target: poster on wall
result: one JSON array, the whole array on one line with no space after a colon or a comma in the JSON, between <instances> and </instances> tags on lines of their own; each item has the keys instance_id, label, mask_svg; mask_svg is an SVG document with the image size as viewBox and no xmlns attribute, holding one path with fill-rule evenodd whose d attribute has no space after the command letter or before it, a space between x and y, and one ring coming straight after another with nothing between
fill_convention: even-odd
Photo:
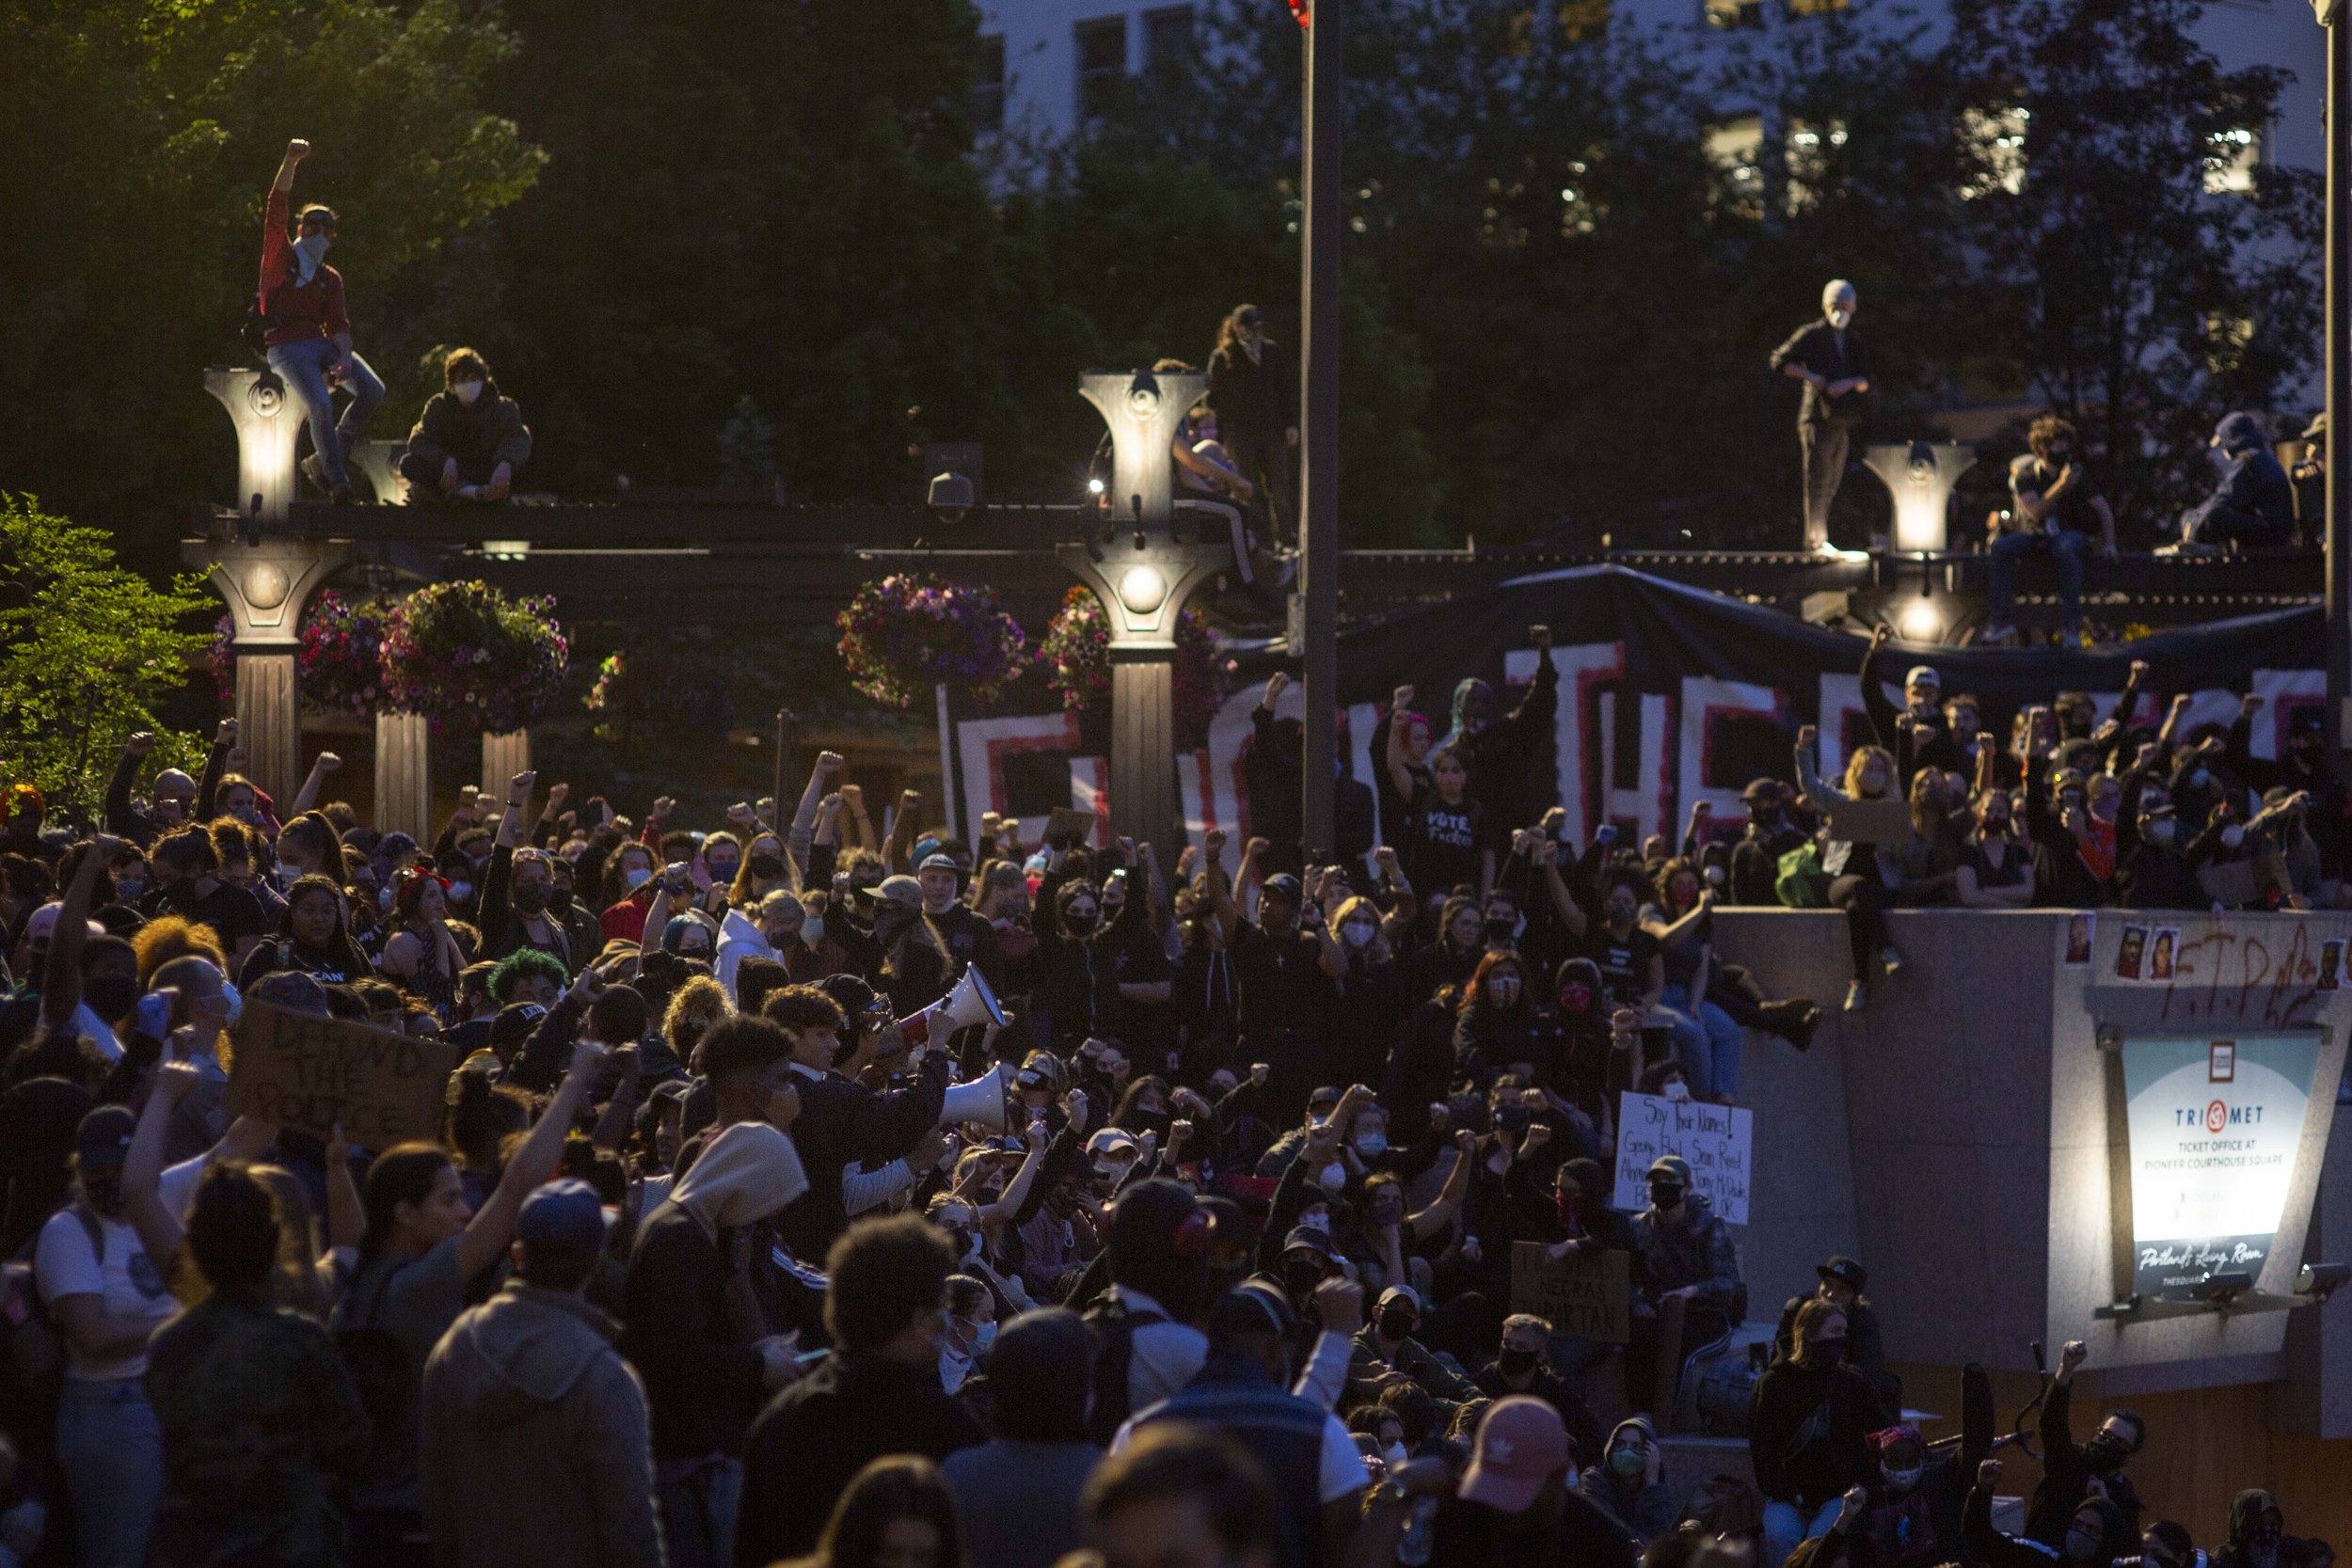
<instances>
[{"instance_id":1,"label":"poster on wall","mask_svg":"<svg viewBox=\"0 0 2352 1568\"><path fill-rule=\"evenodd\" d=\"M2281 1220L2321 1051L2319 1031L2240 1034L2228 1037L2126 1035L2122 1047L2131 1169L2135 1295L2187 1299L2205 1279L2218 1274L2260 1275Z\"/></svg>"}]
</instances>

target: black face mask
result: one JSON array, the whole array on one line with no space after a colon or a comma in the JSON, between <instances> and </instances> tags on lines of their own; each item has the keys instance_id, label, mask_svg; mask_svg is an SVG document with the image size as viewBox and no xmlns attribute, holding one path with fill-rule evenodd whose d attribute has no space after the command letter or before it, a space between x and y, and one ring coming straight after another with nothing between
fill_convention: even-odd
<instances>
[{"instance_id":1,"label":"black face mask","mask_svg":"<svg viewBox=\"0 0 2352 1568\"><path fill-rule=\"evenodd\" d=\"M1085 933L1092 931L1098 923L1100 913L1096 911L1073 910L1065 912L1064 925L1074 933Z\"/></svg>"},{"instance_id":2,"label":"black face mask","mask_svg":"<svg viewBox=\"0 0 2352 1568\"><path fill-rule=\"evenodd\" d=\"M1661 1183L1653 1185L1648 1189L1653 1205L1662 1212L1671 1212L1679 1206L1683 1198L1683 1189L1677 1185Z\"/></svg>"},{"instance_id":3,"label":"black face mask","mask_svg":"<svg viewBox=\"0 0 2352 1568\"><path fill-rule=\"evenodd\" d=\"M1488 942L1509 942L1516 927L1516 921L1508 918L1488 918L1484 923L1484 934Z\"/></svg>"},{"instance_id":4,"label":"black face mask","mask_svg":"<svg viewBox=\"0 0 2352 1568\"><path fill-rule=\"evenodd\" d=\"M1417 1321L1411 1310L1402 1307L1391 1307L1379 1312L1378 1328L1382 1337L1391 1341L1402 1340L1409 1337L1417 1326Z\"/></svg>"},{"instance_id":5,"label":"black face mask","mask_svg":"<svg viewBox=\"0 0 2352 1568\"><path fill-rule=\"evenodd\" d=\"M567 887L556 887L548 893L546 903L548 910L558 913L567 913L572 907L574 900L574 890Z\"/></svg>"},{"instance_id":6,"label":"black face mask","mask_svg":"<svg viewBox=\"0 0 2352 1568\"><path fill-rule=\"evenodd\" d=\"M1283 1265L1283 1278L1288 1291L1295 1300L1310 1297L1325 1277L1324 1270L1313 1262L1298 1262Z\"/></svg>"},{"instance_id":7,"label":"black face mask","mask_svg":"<svg viewBox=\"0 0 2352 1568\"><path fill-rule=\"evenodd\" d=\"M135 975L114 973L101 973L86 977L83 988L85 1000L93 1013L109 1024L117 1023L133 1012L141 994L141 988Z\"/></svg>"},{"instance_id":8,"label":"black face mask","mask_svg":"<svg viewBox=\"0 0 2352 1568\"><path fill-rule=\"evenodd\" d=\"M549 904L549 889L533 884L514 886L510 894L510 901L516 910L528 916L543 912Z\"/></svg>"},{"instance_id":9,"label":"black face mask","mask_svg":"<svg viewBox=\"0 0 2352 1568\"><path fill-rule=\"evenodd\" d=\"M120 1171L117 1170L82 1178L80 1187L83 1197L92 1211L106 1217L119 1217L125 1207Z\"/></svg>"},{"instance_id":10,"label":"black face mask","mask_svg":"<svg viewBox=\"0 0 2352 1568\"><path fill-rule=\"evenodd\" d=\"M750 858L749 864L753 876L757 879L771 879L781 878L784 872L784 863L779 857L764 854L755 854Z\"/></svg>"},{"instance_id":11,"label":"black face mask","mask_svg":"<svg viewBox=\"0 0 2352 1568\"><path fill-rule=\"evenodd\" d=\"M2101 1474L2109 1474L2121 1468L2129 1456L2130 1449L2127 1444L2101 1432L2083 1445L2085 1456L2094 1471Z\"/></svg>"},{"instance_id":12,"label":"black face mask","mask_svg":"<svg viewBox=\"0 0 2352 1568\"><path fill-rule=\"evenodd\" d=\"M1500 1351L1497 1357L1497 1369L1506 1376L1515 1377L1524 1376L1535 1370L1540 1357L1536 1350L1506 1347Z\"/></svg>"},{"instance_id":13,"label":"black face mask","mask_svg":"<svg viewBox=\"0 0 2352 1568\"><path fill-rule=\"evenodd\" d=\"M1844 1361L1847 1347L1844 1339L1812 1341L1807 1345L1806 1352L1808 1364L1824 1370L1835 1369Z\"/></svg>"}]
</instances>

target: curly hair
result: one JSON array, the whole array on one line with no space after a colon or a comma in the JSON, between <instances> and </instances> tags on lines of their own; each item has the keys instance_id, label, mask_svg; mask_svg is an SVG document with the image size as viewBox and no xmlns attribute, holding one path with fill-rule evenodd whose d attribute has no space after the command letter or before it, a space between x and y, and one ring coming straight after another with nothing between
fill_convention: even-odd
<instances>
[{"instance_id":1,"label":"curly hair","mask_svg":"<svg viewBox=\"0 0 2352 1568\"><path fill-rule=\"evenodd\" d=\"M168 913L145 923L131 938L142 988L151 982L155 971L170 961L190 956L207 958L226 974L230 968L226 948L213 927Z\"/></svg>"},{"instance_id":2,"label":"curly hair","mask_svg":"<svg viewBox=\"0 0 2352 1568\"><path fill-rule=\"evenodd\" d=\"M695 975L687 979L671 996L662 1020L662 1033L674 1053L682 1061L691 1062L701 1038L713 1023L734 1011L723 986L709 975Z\"/></svg>"}]
</instances>

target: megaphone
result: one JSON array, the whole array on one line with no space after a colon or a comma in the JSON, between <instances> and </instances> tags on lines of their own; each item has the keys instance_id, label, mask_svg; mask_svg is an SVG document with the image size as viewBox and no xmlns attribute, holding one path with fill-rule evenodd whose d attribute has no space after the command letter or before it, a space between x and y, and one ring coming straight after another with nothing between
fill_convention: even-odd
<instances>
[{"instance_id":1,"label":"megaphone","mask_svg":"<svg viewBox=\"0 0 2352 1568\"><path fill-rule=\"evenodd\" d=\"M1002 1063L970 1083L949 1086L946 1091L938 1125L945 1127L969 1122L979 1123L1000 1133L1008 1129L1006 1067Z\"/></svg>"},{"instance_id":2,"label":"megaphone","mask_svg":"<svg viewBox=\"0 0 2352 1568\"><path fill-rule=\"evenodd\" d=\"M935 1037L943 1042L960 1029L987 1022L1003 1028L1008 1020L977 965L967 965L962 976L946 996L901 1024L901 1033L910 1045L924 1045Z\"/></svg>"}]
</instances>

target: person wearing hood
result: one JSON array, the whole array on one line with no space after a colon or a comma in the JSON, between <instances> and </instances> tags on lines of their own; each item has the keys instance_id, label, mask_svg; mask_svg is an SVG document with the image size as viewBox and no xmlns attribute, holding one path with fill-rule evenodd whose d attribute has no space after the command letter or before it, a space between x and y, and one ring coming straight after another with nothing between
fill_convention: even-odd
<instances>
[{"instance_id":1,"label":"person wearing hood","mask_svg":"<svg viewBox=\"0 0 2352 1568\"><path fill-rule=\"evenodd\" d=\"M1867 413L1870 383L1869 356L1861 334L1851 325L1859 298L1852 283L1835 278L1822 288L1820 316L1800 326L1770 357L1771 370L1804 384L1798 422L1804 478L1804 550L1828 551L1827 529L1831 508L1845 475L1850 439Z\"/></svg>"},{"instance_id":2,"label":"person wearing hood","mask_svg":"<svg viewBox=\"0 0 2352 1568\"><path fill-rule=\"evenodd\" d=\"M943 1231L918 1217L904 1215L861 1222L843 1234L826 1257L825 1321L835 1353L812 1373L780 1393L757 1418L744 1453L745 1501L733 1560L746 1568L803 1556L815 1548L834 1499L869 1461L886 1454L918 1454L936 1461L981 1442L983 1434L966 1408L942 1387L939 1367L955 1255Z\"/></svg>"},{"instance_id":3,"label":"person wearing hood","mask_svg":"<svg viewBox=\"0 0 2352 1568\"><path fill-rule=\"evenodd\" d=\"M730 908L724 915L715 954L713 974L737 1001L737 974L743 958L755 956L785 963L785 955L798 942L807 913L796 895L781 889L767 894L751 909Z\"/></svg>"},{"instance_id":4,"label":"person wearing hood","mask_svg":"<svg viewBox=\"0 0 2352 1568\"><path fill-rule=\"evenodd\" d=\"M1873 1473L1868 1434L1881 1424L1877 1399L1859 1370L1846 1363L1849 1320L1831 1301L1817 1296L1805 1302L1795 1318L1796 1354L1770 1368L1756 1386L1750 1424L1750 1447L1757 1486L1765 1497L1763 1560L1783 1562L1800 1541L1825 1533L1838 1517L1842 1499L1850 1490L1864 1486Z\"/></svg>"},{"instance_id":5,"label":"person wearing hood","mask_svg":"<svg viewBox=\"0 0 2352 1568\"><path fill-rule=\"evenodd\" d=\"M1582 1468L1578 1488L1580 1495L1613 1518L1627 1533L1646 1543L1673 1531L1679 1513L1678 1500L1663 1476L1663 1454L1654 1424L1646 1415L1635 1414L1619 1422L1610 1433L1598 1461Z\"/></svg>"},{"instance_id":6,"label":"person wearing hood","mask_svg":"<svg viewBox=\"0 0 2352 1568\"><path fill-rule=\"evenodd\" d=\"M1048 1568L1087 1542L1081 1497L1103 1454L1087 1437L1087 1417L1091 1399L1095 1342L1079 1315L1065 1308L1043 1308L1024 1313L1002 1327L983 1360L993 1395L991 1414L996 1435L984 1445L959 1449L942 1462L942 1473L956 1497L969 1568Z\"/></svg>"},{"instance_id":7,"label":"person wearing hood","mask_svg":"<svg viewBox=\"0 0 2352 1568\"><path fill-rule=\"evenodd\" d=\"M1551 755L1558 701L1559 669L1549 656L1553 637L1548 625L1534 623L1527 630L1537 658L1534 679L1515 708L1506 714L1498 713L1498 698L1488 682L1473 678L1457 683L1452 701L1452 726L1431 753L1452 752L1468 771L1468 796L1481 804L1497 830L1538 819L1549 797L1540 805L1531 800L1524 781L1534 759ZM1415 873L1415 885L1433 892L1453 884L1451 879L1424 879Z\"/></svg>"},{"instance_id":8,"label":"person wearing hood","mask_svg":"<svg viewBox=\"0 0 2352 1568\"><path fill-rule=\"evenodd\" d=\"M2117 1568L2209 1568L2214 1557L2197 1546L2186 1528L2174 1521L2163 1520L2148 1527L2141 1539L2139 1554L2135 1558L2117 1559Z\"/></svg>"},{"instance_id":9,"label":"person wearing hood","mask_svg":"<svg viewBox=\"0 0 2352 1568\"><path fill-rule=\"evenodd\" d=\"M2222 453L2226 466L2213 495L2182 515L2180 542L2158 549L2158 556L2218 556L2231 544L2257 547L2283 546L2289 542L2294 528L2295 509L2293 484L2271 450L2260 420L2250 413L2239 411L2223 416L2208 444Z\"/></svg>"},{"instance_id":10,"label":"person wearing hood","mask_svg":"<svg viewBox=\"0 0 2352 1568\"><path fill-rule=\"evenodd\" d=\"M1653 1162L1646 1178L1651 1203L1630 1227L1640 1260L1630 1335L1625 1364L1629 1402L1646 1400L1654 1386L1657 1356L1672 1354L1678 1365L1695 1351L1727 1336L1740 1285L1738 1259L1728 1229L1704 1195L1692 1190L1692 1171L1685 1160L1669 1154ZM1688 1301L1680 1345L1661 1346L1658 1336L1658 1304L1672 1295Z\"/></svg>"},{"instance_id":11,"label":"person wearing hood","mask_svg":"<svg viewBox=\"0 0 2352 1568\"><path fill-rule=\"evenodd\" d=\"M528 1560L553 1568L660 1568L664 1559L657 1518L645 1388L615 1347L620 1326L586 1301L583 1291L604 1248L606 1223L598 1195L583 1181L564 1179L536 1189L518 1212L513 1253L516 1273L490 1301L463 1314L441 1339L424 1368L424 1513L436 1563L445 1568L485 1562Z\"/></svg>"},{"instance_id":12,"label":"person wearing hood","mask_svg":"<svg viewBox=\"0 0 2352 1568\"><path fill-rule=\"evenodd\" d=\"M757 1222L782 1211L810 1185L789 1138L765 1121L743 1121L723 1128L637 1231L627 1276L624 1353L644 1379L652 1418L652 1448L663 1541L672 1568L723 1568L731 1561L744 1468L735 1453L766 1391L798 1375L795 1337L768 1335L749 1287L748 1259L740 1256Z\"/></svg>"},{"instance_id":13,"label":"person wearing hood","mask_svg":"<svg viewBox=\"0 0 2352 1568\"><path fill-rule=\"evenodd\" d=\"M397 466L412 504L435 499L447 501L499 502L511 495L514 477L532 453L532 437L516 401L501 395L482 355L469 347L452 350L444 359L445 389L426 402Z\"/></svg>"},{"instance_id":14,"label":"person wearing hood","mask_svg":"<svg viewBox=\"0 0 2352 1568\"><path fill-rule=\"evenodd\" d=\"M2131 1552L2137 1541L2122 1507L2108 1497L2090 1494L2059 1516L2057 1544L2048 1544L2034 1536L2012 1537L1996 1530L1992 1522L1992 1500L2002 1472L2002 1461L1988 1458L1978 1466L1976 1484L1965 1500L1962 1531L1969 1558L1986 1568L2106 1568Z\"/></svg>"},{"instance_id":15,"label":"person wearing hood","mask_svg":"<svg viewBox=\"0 0 2352 1568\"><path fill-rule=\"evenodd\" d=\"M289 238L291 197L298 166L311 150L308 140L291 139L267 198L256 312L263 328L267 364L294 391L305 411L314 449L302 471L340 506L352 500L345 458L384 396L384 383L355 351L342 276L323 261L337 234L336 214L323 204L310 203L291 218L295 236ZM340 382L353 396L339 423L334 415L331 387Z\"/></svg>"},{"instance_id":16,"label":"person wearing hood","mask_svg":"<svg viewBox=\"0 0 2352 1568\"><path fill-rule=\"evenodd\" d=\"M2141 1500L2122 1467L2147 1439L2144 1420L2134 1411L2110 1412L2089 1441L2078 1443L2073 1435L2071 1402L2074 1379L2089 1354L2086 1343L2076 1339L2062 1346L2060 1364L2042 1404L2039 1426L2044 1451L2042 1480L2033 1496L2027 1517L2026 1535L2047 1546L2058 1547L2077 1505L2095 1489L2122 1512L2125 1544L2117 1545L2114 1555L2123 1555L2137 1539L2141 1528Z\"/></svg>"},{"instance_id":17,"label":"person wearing hood","mask_svg":"<svg viewBox=\"0 0 2352 1568\"><path fill-rule=\"evenodd\" d=\"M2212 1556L2213 1568L2318 1568L2333 1560L2330 1548L2320 1541L2285 1536L2282 1513L2273 1494L2262 1489L2246 1489L2235 1495L2231 1507L2229 1543ZM2191 1568L2186 1552L2181 1552L2173 1568Z\"/></svg>"}]
</instances>

